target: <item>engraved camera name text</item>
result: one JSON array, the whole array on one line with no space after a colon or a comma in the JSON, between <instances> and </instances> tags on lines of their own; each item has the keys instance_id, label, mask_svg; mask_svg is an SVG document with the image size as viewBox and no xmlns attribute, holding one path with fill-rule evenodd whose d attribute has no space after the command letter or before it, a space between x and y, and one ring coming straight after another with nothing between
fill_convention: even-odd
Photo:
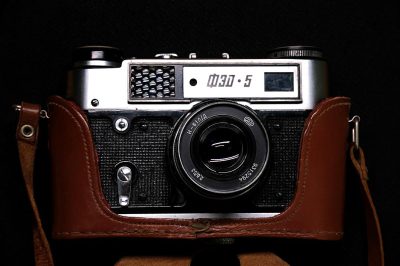
<instances>
[{"instance_id":1,"label":"engraved camera name text","mask_svg":"<svg viewBox=\"0 0 400 266\"><path fill-rule=\"evenodd\" d=\"M203 114L198 115L191 124L188 125L188 129L186 131L187 134L190 135L192 134L194 129L200 124L206 120L207 120L208 117L207 116L204 112Z\"/></svg>"},{"instance_id":2,"label":"engraved camera name text","mask_svg":"<svg viewBox=\"0 0 400 266\"><path fill-rule=\"evenodd\" d=\"M207 87L213 88L214 87L231 87L235 84L239 85L243 85L243 87L250 87L253 75L247 75L242 78L235 76L237 75L230 74L232 75L226 74L210 74L208 78L207 85Z\"/></svg>"}]
</instances>

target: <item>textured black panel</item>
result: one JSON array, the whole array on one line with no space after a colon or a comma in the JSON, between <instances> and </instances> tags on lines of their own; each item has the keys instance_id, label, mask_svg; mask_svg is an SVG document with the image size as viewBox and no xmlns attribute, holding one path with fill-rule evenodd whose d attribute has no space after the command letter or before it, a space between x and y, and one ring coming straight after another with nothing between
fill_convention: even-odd
<instances>
[{"instance_id":1,"label":"textured black panel","mask_svg":"<svg viewBox=\"0 0 400 266\"><path fill-rule=\"evenodd\" d=\"M306 117L306 113L302 112L288 113L269 113L260 115L265 123L270 139L270 155L267 173L265 177L264 183L260 192L255 195L254 202L257 206L280 207L286 208L292 200L296 189L298 156L301 136L304 125L304 121Z\"/></svg>"},{"instance_id":2,"label":"textured black panel","mask_svg":"<svg viewBox=\"0 0 400 266\"><path fill-rule=\"evenodd\" d=\"M148 66L143 65L139 66L131 66L130 71L130 99L141 98L162 98L175 97L175 68L172 66L153 66L155 65Z\"/></svg>"},{"instance_id":3,"label":"textured black panel","mask_svg":"<svg viewBox=\"0 0 400 266\"><path fill-rule=\"evenodd\" d=\"M128 132L124 134L117 133L112 127L112 120L109 118L90 118L94 140L98 154L101 180L104 195L112 207L118 207L117 186L115 180L115 171L114 167L118 162L125 161L130 161L137 167L138 173L138 180L132 187L132 197L129 206L169 206L170 192L170 185L166 176L166 162L165 158L166 150L166 144L171 127L170 119L135 119L132 123Z\"/></svg>"},{"instance_id":4,"label":"textured black panel","mask_svg":"<svg viewBox=\"0 0 400 266\"><path fill-rule=\"evenodd\" d=\"M112 127L112 119L105 117L91 117L90 121L96 147L98 153L101 181L104 195L114 209L118 207L117 186L115 182L115 171L114 166L121 161L130 161L139 169L139 179L132 187L133 196L128 207L170 207L173 196L168 174L166 155L167 140L173 125L170 119L161 117L153 118L146 117L136 118L132 121L130 128L126 134L117 133ZM297 164L300 140L306 114L305 112L259 112L258 114L266 127L270 138L270 156L267 170L258 190L254 192L252 203L258 207L266 207L281 210L289 205L293 198L296 187Z\"/></svg>"}]
</instances>

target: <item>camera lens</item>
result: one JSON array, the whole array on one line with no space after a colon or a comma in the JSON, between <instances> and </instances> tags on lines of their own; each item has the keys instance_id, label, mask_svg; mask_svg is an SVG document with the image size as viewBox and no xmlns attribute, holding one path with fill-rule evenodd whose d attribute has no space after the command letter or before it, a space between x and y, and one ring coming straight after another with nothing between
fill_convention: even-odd
<instances>
[{"instance_id":1,"label":"camera lens","mask_svg":"<svg viewBox=\"0 0 400 266\"><path fill-rule=\"evenodd\" d=\"M226 122L219 122L211 125L199 133L199 137L194 139L194 151L192 151L192 155L196 160L198 157L198 164L201 164L214 173L222 175L231 173L239 168L242 164L247 155L248 145L246 141L245 133L238 126L230 124Z\"/></svg>"},{"instance_id":2,"label":"camera lens","mask_svg":"<svg viewBox=\"0 0 400 266\"><path fill-rule=\"evenodd\" d=\"M171 165L172 175L189 193L194 192L199 196L209 199L232 199L247 193L259 183L263 176L269 156L269 142L267 133L262 123L251 109L234 102L222 101L207 101L196 106L177 122L170 140L169 158L171 158Z\"/></svg>"}]
</instances>

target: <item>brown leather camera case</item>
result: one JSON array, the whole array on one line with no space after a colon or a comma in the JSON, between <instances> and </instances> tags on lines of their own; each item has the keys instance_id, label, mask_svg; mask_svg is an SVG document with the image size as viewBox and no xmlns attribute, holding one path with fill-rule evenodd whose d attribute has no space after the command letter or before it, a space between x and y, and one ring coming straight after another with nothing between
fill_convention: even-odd
<instances>
[{"instance_id":1,"label":"brown leather camera case","mask_svg":"<svg viewBox=\"0 0 400 266\"><path fill-rule=\"evenodd\" d=\"M340 239L343 233L343 214L345 187L345 169L350 101L345 97L329 98L320 102L306 120L302 136L298 166L298 177L297 190L292 204L282 213L272 218L212 220L196 220L129 218L120 216L112 212L102 193L96 152L86 116L75 103L56 96L50 98L48 103L50 120L49 127L50 148L52 164L53 212L52 232L54 238L63 239L74 238L115 237L137 237L182 238L240 237L244 236L306 238L331 240Z\"/></svg>"}]
</instances>

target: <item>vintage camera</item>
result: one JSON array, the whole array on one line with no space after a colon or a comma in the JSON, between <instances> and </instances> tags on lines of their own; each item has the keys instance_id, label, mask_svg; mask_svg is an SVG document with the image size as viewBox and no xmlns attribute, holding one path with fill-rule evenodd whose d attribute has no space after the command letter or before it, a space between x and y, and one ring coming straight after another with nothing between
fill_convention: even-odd
<instances>
[{"instance_id":1,"label":"vintage camera","mask_svg":"<svg viewBox=\"0 0 400 266\"><path fill-rule=\"evenodd\" d=\"M225 53L219 59L200 59L193 53L187 58L180 58L175 54L159 54L150 59L123 59L119 50L111 47L95 46L77 48L73 69L69 73L69 95L86 113L97 152L102 192L112 211L124 216L139 217L192 219L197 218L245 218L270 217L281 213L292 201L296 191L299 148L305 120L318 101L328 96L327 83L327 64L318 48L306 46L291 46L272 50L265 59L232 59Z\"/></svg>"}]
</instances>

